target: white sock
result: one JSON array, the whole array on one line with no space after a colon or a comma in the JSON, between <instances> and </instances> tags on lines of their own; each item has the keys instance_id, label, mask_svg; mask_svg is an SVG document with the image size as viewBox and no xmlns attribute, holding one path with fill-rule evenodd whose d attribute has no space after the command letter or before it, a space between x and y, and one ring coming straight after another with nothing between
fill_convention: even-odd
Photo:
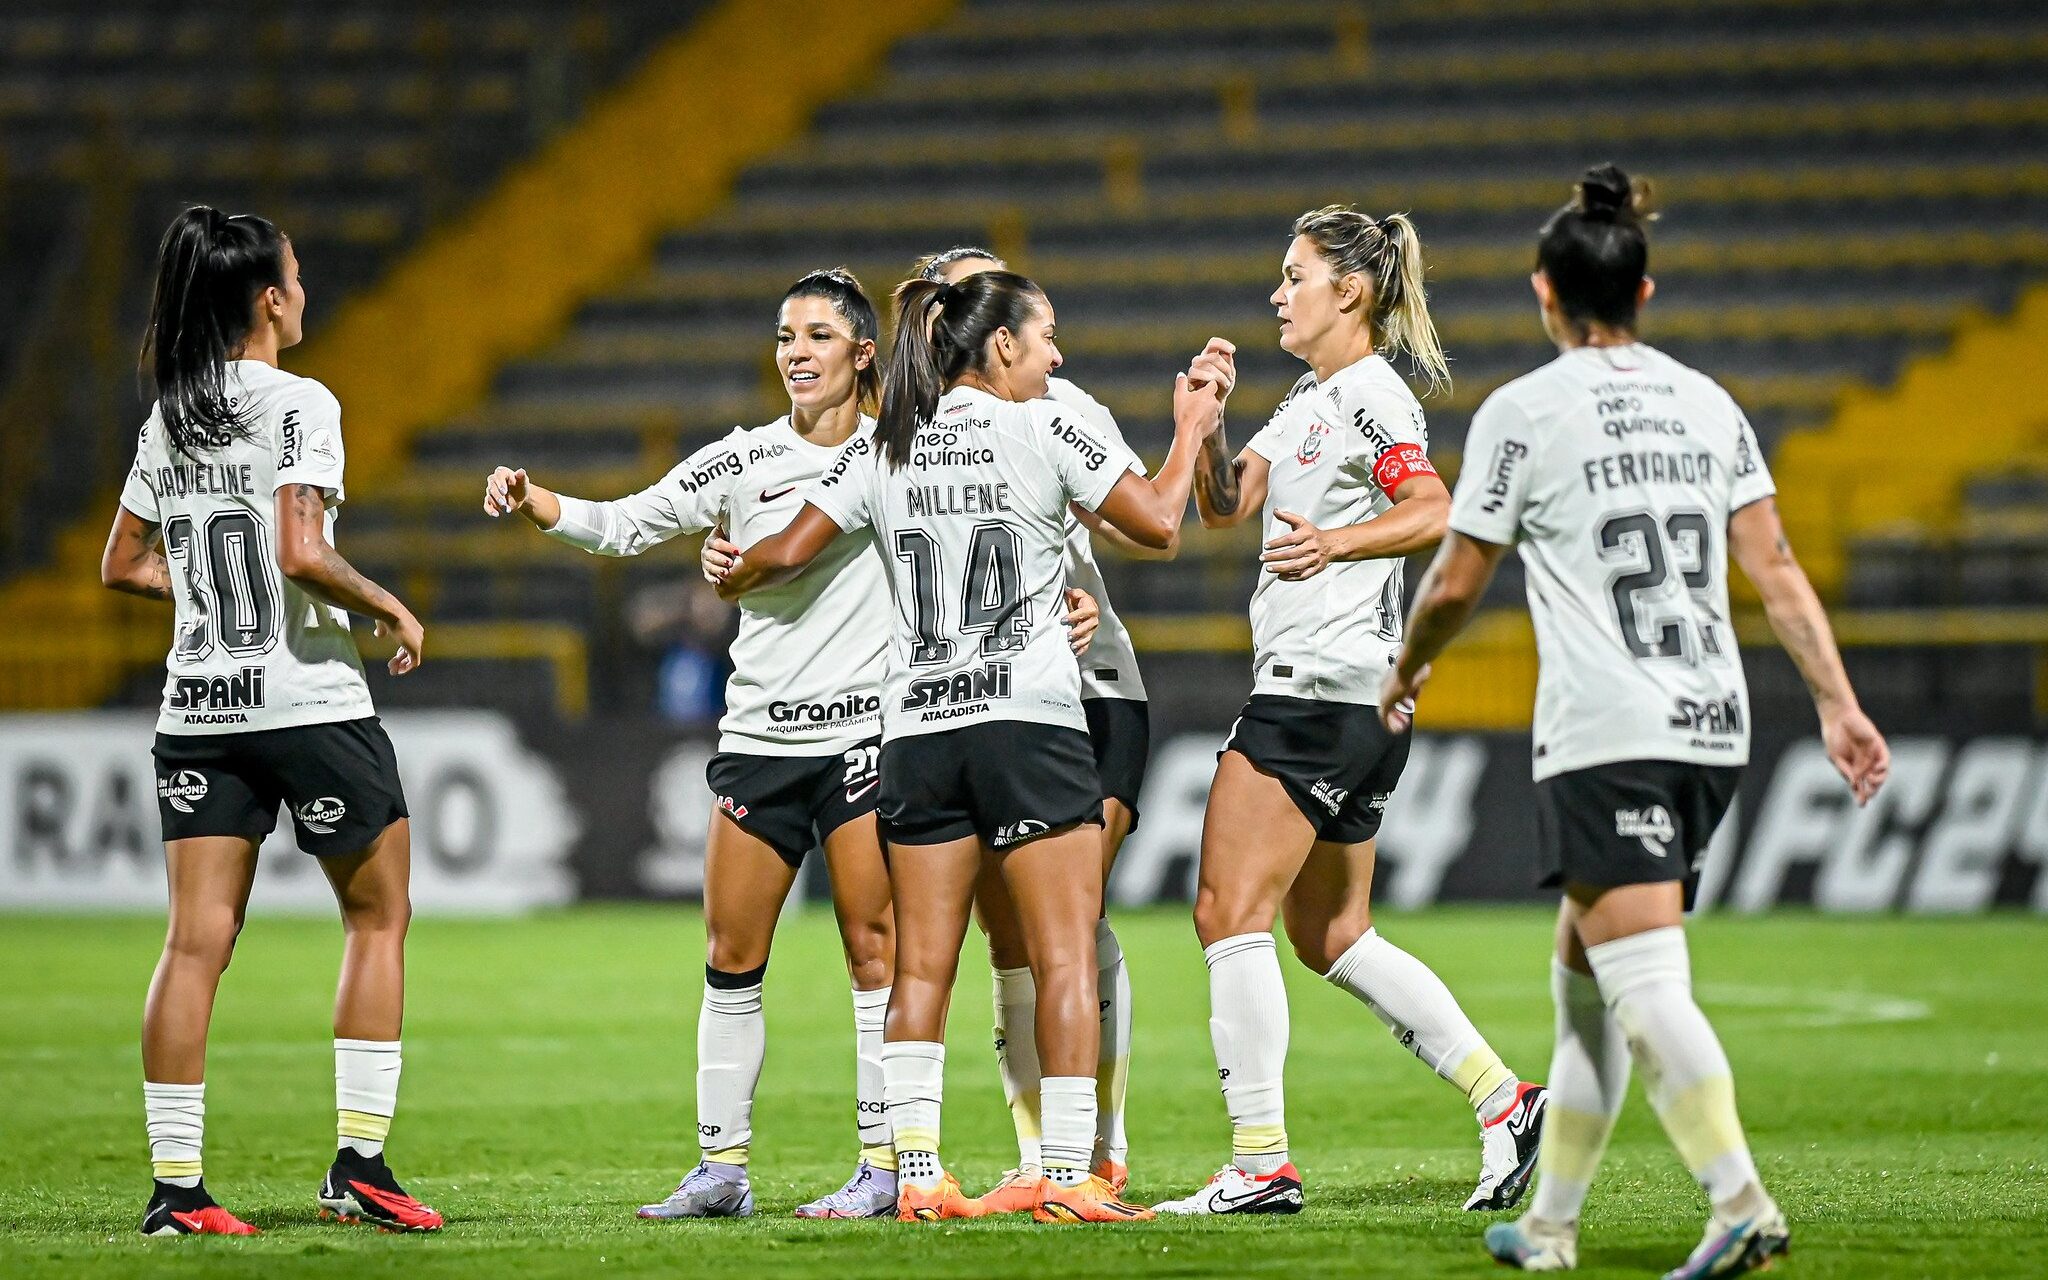
<instances>
[{"instance_id":1,"label":"white sock","mask_svg":"<svg viewBox=\"0 0 2048 1280\"><path fill-rule=\"evenodd\" d=\"M886 1113L895 1142L899 1179L923 1190L935 1189L945 1172L939 1157L940 1124L942 1108L945 1046L939 1042L901 1041L884 1044L882 1056Z\"/></svg>"},{"instance_id":2,"label":"white sock","mask_svg":"<svg viewBox=\"0 0 2048 1280\"><path fill-rule=\"evenodd\" d=\"M1559 1224L1576 1223L1626 1095L1630 1073L1628 1042L1607 1009L1597 982L1552 959L1551 986L1556 1015L1556 1039L1548 1081L1548 1101L1531 1212L1540 1219Z\"/></svg>"},{"instance_id":3,"label":"white sock","mask_svg":"<svg viewBox=\"0 0 2048 1280\"><path fill-rule=\"evenodd\" d=\"M1325 978L1364 1002L1401 1043L1441 1077L1459 1087L1484 1123L1496 1119L1513 1105L1519 1083L1469 1020L1449 990L1427 965L1368 928L1334 963Z\"/></svg>"},{"instance_id":4,"label":"white sock","mask_svg":"<svg viewBox=\"0 0 2048 1280\"><path fill-rule=\"evenodd\" d=\"M739 1165L748 1164L751 1138L751 1108L765 1056L762 969L731 975L707 967L698 1034L697 1109L699 1141L705 1161Z\"/></svg>"},{"instance_id":5,"label":"white sock","mask_svg":"<svg viewBox=\"0 0 2048 1280\"><path fill-rule=\"evenodd\" d=\"M386 1042L338 1038L333 1041L335 1060L337 1131L340 1144L370 1158L382 1154L395 1110L402 1066L401 1041Z\"/></svg>"},{"instance_id":6,"label":"white sock","mask_svg":"<svg viewBox=\"0 0 2048 1280\"><path fill-rule=\"evenodd\" d=\"M1287 997L1272 934L1263 932L1231 936L1206 947L1203 955L1209 969L1212 1013L1210 1027L1225 1103L1233 1125L1233 1149L1238 1166L1253 1175L1271 1174L1288 1163L1288 1142L1284 1119L1284 1069L1290 1026Z\"/></svg>"},{"instance_id":7,"label":"white sock","mask_svg":"<svg viewBox=\"0 0 2048 1280\"><path fill-rule=\"evenodd\" d=\"M1076 1186L1090 1175L1089 1165L1097 1130L1097 1080L1089 1076L1048 1076L1041 1079L1043 1136L1039 1147L1044 1174L1062 1186Z\"/></svg>"},{"instance_id":8,"label":"white sock","mask_svg":"<svg viewBox=\"0 0 2048 1280\"><path fill-rule=\"evenodd\" d=\"M1035 1041L1035 983L1028 967L994 969L994 1038L1000 1075L1017 1136L1020 1169L1032 1169L1040 1165L1040 1063Z\"/></svg>"},{"instance_id":9,"label":"white sock","mask_svg":"<svg viewBox=\"0 0 2048 1280\"><path fill-rule=\"evenodd\" d=\"M1132 1033L1131 987L1124 954L1107 918L1097 922L1098 995L1101 1021L1098 1078L1098 1106L1094 1159L1128 1165L1128 1142L1125 1125Z\"/></svg>"},{"instance_id":10,"label":"white sock","mask_svg":"<svg viewBox=\"0 0 2048 1280\"><path fill-rule=\"evenodd\" d=\"M1590 947L1586 951L1609 1010L1624 1033L1644 1080L1648 1097L1680 1155L1719 1214L1738 1217L1767 1205L1736 1109L1731 1069L1718 1038L1693 999L1688 952L1683 929L1673 925Z\"/></svg>"},{"instance_id":11,"label":"white sock","mask_svg":"<svg viewBox=\"0 0 2048 1280\"><path fill-rule=\"evenodd\" d=\"M143 1090L147 1134L155 1179L169 1184L189 1188L201 1182L205 1084L164 1084L144 1081Z\"/></svg>"},{"instance_id":12,"label":"white sock","mask_svg":"<svg viewBox=\"0 0 2048 1280\"><path fill-rule=\"evenodd\" d=\"M862 1159L877 1169L894 1171L896 1164L883 1093L882 1050L887 1007L892 988L884 987L871 991L853 990L857 1061L856 1070L857 1126Z\"/></svg>"}]
</instances>

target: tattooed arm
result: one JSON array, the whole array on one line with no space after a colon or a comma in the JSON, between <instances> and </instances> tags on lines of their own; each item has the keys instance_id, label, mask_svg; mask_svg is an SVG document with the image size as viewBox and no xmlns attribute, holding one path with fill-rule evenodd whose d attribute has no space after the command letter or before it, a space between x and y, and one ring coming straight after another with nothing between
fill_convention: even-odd
<instances>
[{"instance_id":1,"label":"tattooed arm","mask_svg":"<svg viewBox=\"0 0 2048 1280\"><path fill-rule=\"evenodd\" d=\"M146 520L124 507L119 508L102 558L101 581L106 588L145 598L168 602L174 600L168 564L160 543L161 527Z\"/></svg>"},{"instance_id":2,"label":"tattooed arm","mask_svg":"<svg viewBox=\"0 0 2048 1280\"><path fill-rule=\"evenodd\" d=\"M278 565L283 575L314 598L374 620L377 634L394 636L399 648L389 664L393 674L405 674L420 663L424 629L414 615L397 598L354 568L326 539L324 493L315 485L293 484L279 488L275 497Z\"/></svg>"},{"instance_id":3,"label":"tattooed arm","mask_svg":"<svg viewBox=\"0 0 2048 1280\"><path fill-rule=\"evenodd\" d=\"M1263 508L1270 463L1263 457L1246 449L1233 456L1229 452L1225 429L1221 424L1205 439L1196 463L1195 491L1198 513L1206 528L1231 528L1256 514Z\"/></svg>"}]
</instances>

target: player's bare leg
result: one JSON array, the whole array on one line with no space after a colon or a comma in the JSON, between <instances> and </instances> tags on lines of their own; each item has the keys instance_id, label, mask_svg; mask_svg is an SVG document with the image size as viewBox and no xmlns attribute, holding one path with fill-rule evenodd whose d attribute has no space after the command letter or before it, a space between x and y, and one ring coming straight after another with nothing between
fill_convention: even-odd
<instances>
[{"instance_id":1,"label":"player's bare leg","mask_svg":"<svg viewBox=\"0 0 2048 1280\"><path fill-rule=\"evenodd\" d=\"M1286 995L1271 926L1314 841L1315 831L1276 779L1259 771L1242 753L1232 750L1221 755L1205 818L1194 919L1211 977L1211 1035L1233 1133L1233 1159L1192 1196L1156 1206L1162 1214L1297 1213L1303 1204L1301 1177L1289 1158L1282 1079L1290 1025Z\"/></svg>"},{"instance_id":2,"label":"player's bare leg","mask_svg":"<svg viewBox=\"0 0 2048 1280\"><path fill-rule=\"evenodd\" d=\"M148 1235L252 1234L256 1231L213 1202L203 1183L204 1075L208 1029L221 975L229 964L243 921L256 867L257 843L235 837L203 837L168 842L165 846L169 893L169 913L165 945L145 1000L142 1042L145 1106L155 1183L141 1229Z\"/></svg>"},{"instance_id":3,"label":"player's bare leg","mask_svg":"<svg viewBox=\"0 0 2048 1280\"><path fill-rule=\"evenodd\" d=\"M973 887L984 853L978 837L933 844L890 844L890 868L897 928L896 976L888 1013L883 1054L885 1099L898 1161L900 1221L927 1221L981 1216L987 1211L965 1194L939 1158L945 1048L945 1026L960 950L967 930Z\"/></svg>"},{"instance_id":4,"label":"player's bare leg","mask_svg":"<svg viewBox=\"0 0 2048 1280\"><path fill-rule=\"evenodd\" d=\"M765 1055L766 1035L763 1008L763 980L781 908L795 882L796 870L766 842L714 807L708 834L705 883L706 969L698 1032L697 1119L700 1159L663 1201L641 1206L639 1217L665 1219L749 1216L755 1202L747 1175L751 1137L751 1107Z\"/></svg>"},{"instance_id":5,"label":"player's bare leg","mask_svg":"<svg viewBox=\"0 0 2048 1280\"><path fill-rule=\"evenodd\" d=\"M1463 1094L1481 1126L1482 1166L1477 1187L1464 1206L1469 1210L1502 1210L1518 1203L1534 1171L1545 1106L1544 1089L1518 1080L1474 1026L1443 982L1424 963L1383 937L1372 924L1371 894L1376 857L1376 841L1349 844L1316 841L1284 901L1284 917L1296 954L1303 964L1362 1001L1390 1030L1395 1040Z\"/></svg>"},{"instance_id":6,"label":"player's bare leg","mask_svg":"<svg viewBox=\"0 0 2048 1280\"><path fill-rule=\"evenodd\" d=\"M334 1017L338 1150L318 1196L323 1214L373 1224L392 1232L436 1231L444 1225L442 1216L403 1191L384 1159L384 1147L396 1105L401 1067L405 940L411 916L409 820L399 818L362 852L319 859L341 909L345 939Z\"/></svg>"},{"instance_id":7,"label":"player's bare leg","mask_svg":"<svg viewBox=\"0 0 2048 1280\"><path fill-rule=\"evenodd\" d=\"M883 1099L882 1052L884 1025L894 977L895 923L886 862L881 851L875 815L866 814L828 833L823 844L832 886L833 903L853 992L856 1035L856 1115L861 1155L851 1178L839 1190L797 1208L798 1217L859 1218L892 1215L897 1205L896 1159Z\"/></svg>"}]
</instances>

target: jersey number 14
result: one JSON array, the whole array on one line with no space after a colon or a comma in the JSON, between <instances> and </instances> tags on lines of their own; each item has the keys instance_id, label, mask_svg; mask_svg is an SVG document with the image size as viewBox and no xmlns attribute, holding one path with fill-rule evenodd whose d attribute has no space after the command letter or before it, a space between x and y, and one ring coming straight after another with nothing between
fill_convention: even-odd
<instances>
[{"instance_id":1,"label":"jersey number 14","mask_svg":"<svg viewBox=\"0 0 2048 1280\"><path fill-rule=\"evenodd\" d=\"M987 523L974 528L962 587L959 632L981 634L980 651L985 658L1023 648L1031 623L1021 590L1021 540L1017 531L1003 524ZM913 622L916 638L910 662L916 667L949 663L955 652L955 642L946 635L945 602L940 592L943 576L939 543L923 529L904 529L896 534L896 557L910 565L913 581Z\"/></svg>"}]
</instances>

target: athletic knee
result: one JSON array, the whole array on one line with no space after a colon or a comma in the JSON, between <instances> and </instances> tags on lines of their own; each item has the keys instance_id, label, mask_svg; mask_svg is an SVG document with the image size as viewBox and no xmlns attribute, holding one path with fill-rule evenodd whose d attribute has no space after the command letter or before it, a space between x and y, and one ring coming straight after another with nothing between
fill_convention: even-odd
<instances>
[{"instance_id":1,"label":"athletic knee","mask_svg":"<svg viewBox=\"0 0 2048 1280\"><path fill-rule=\"evenodd\" d=\"M218 973L224 971L231 961L236 942L244 922L240 913L223 912L197 916L189 914L173 919L166 935L165 954L167 959Z\"/></svg>"},{"instance_id":2,"label":"athletic knee","mask_svg":"<svg viewBox=\"0 0 2048 1280\"><path fill-rule=\"evenodd\" d=\"M357 935L376 935L402 942L409 929L412 913L409 894L399 893L390 899L350 904L344 911L344 926L349 933Z\"/></svg>"},{"instance_id":3,"label":"athletic knee","mask_svg":"<svg viewBox=\"0 0 2048 1280\"><path fill-rule=\"evenodd\" d=\"M1272 927L1272 911L1245 895L1223 891L1205 885L1199 889L1193 911L1194 923L1200 941L1205 948L1226 938L1248 933L1268 932Z\"/></svg>"},{"instance_id":4,"label":"athletic knee","mask_svg":"<svg viewBox=\"0 0 2048 1280\"><path fill-rule=\"evenodd\" d=\"M1338 962L1372 927L1368 916L1335 918L1319 928L1305 927L1298 930L1290 922L1289 937L1295 956L1307 968L1319 975L1327 975Z\"/></svg>"},{"instance_id":5,"label":"athletic knee","mask_svg":"<svg viewBox=\"0 0 2048 1280\"><path fill-rule=\"evenodd\" d=\"M843 944L849 976L855 989L872 990L892 984L894 964L894 943L892 930L884 923L877 922L848 928L843 933Z\"/></svg>"},{"instance_id":6,"label":"athletic knee","mask_svg":"<svg viewBox=\"0 0 2048 1280\"><path fill-rule=\"evenodd\" d=\"M766 940L738 937L713 930L707 934L706 963L712 969L727 973L744 973L764 966L768 961L769 949Z\"/></svg>"}]
</instances>

